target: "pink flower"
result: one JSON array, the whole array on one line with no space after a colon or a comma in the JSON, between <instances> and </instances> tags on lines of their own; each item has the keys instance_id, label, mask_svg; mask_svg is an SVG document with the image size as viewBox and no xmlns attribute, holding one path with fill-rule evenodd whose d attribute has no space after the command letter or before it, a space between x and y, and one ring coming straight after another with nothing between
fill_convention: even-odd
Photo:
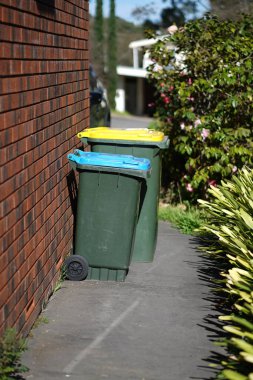
<instances>
[{"instance_id":1,"label":"pink flower","mask_svg":"<svg viewBox=\"0 0 253 380\"><path fill-rule=\"evenodd\" d=\"M170 103L170 98L166 96L163 98L164 103L166 104Z\"/></svg>"},{"instance_id":2,"label":"pink flower","mask_svg":"<svg viewBox=\"0 0 253 380\"><path fill-rule=\"evenodd\" d=\"M203 141L209 136L210 132L208 129L203 128L201 134L201 135L203 139Z\"/></svg>"},{"instance_id":3,"label":"pink flower","mask_svg":"<svg viewBox=\"0 0 253 380\"><path fill-rule=\"evenodd\" d=\"M237 166L233 166L232 171L234 173L236 173L238 169Z\"/></svg>"},{"instance_id":4,"label":"pink flower","mask_svg":"<svg viewBox=\"0 0 253 380\"><path fill-rule=\"evenodd\" d=\"M161 97L164 98L166 95L163 93L161 93Z\"/></svg>"},{"instance_id":5,"label":"pink flower","mask_svg":"<svg viewBox=\"0 0 253 380\"><path fill-rule=\"evenodd\" d=\"M188 84L191 85L192 85L192 79L190 77L188 80Z\"/></svg>"},{"instance_id":6,"label":"pink flower","mask_svg":"<svg viewBox=\"0 0 253 380\"><path fill-rule=\"evenodd\" d=\"M178 27L176 25L172 25L168 27L167 30L170 34L173 34L178 31Z\"/></svg>"},{"instance_id":7,"label":"pink flower","mask_svg":"<svg viewBox=\"0 0 253 380\"><path fill-rule=\"evenodd\" d=\"M163 83L161 83L160 86L163 87L166 85Z\"/></svg>"},{"instance_id":8,"label":"pink flower","mask_svg":"<svg viewBox=\"0 0 253 380\"><path fill-rule=\"evenodd\" d=\"M174 86L170 86L169 89L169 91L173 91L174 90Z\"/></svg>"},{"instance_id":9,"label":"pink flower","mask_svg":"<svg viewBox=\"0 0 253 380\"><path fill-rule=\"evenodd\" d=\"M210 186L217 186L217 181L215 180L208 180L209 187Z\"/></svg>"},{"instance_id":10,"label":"pink flower","mask_svg":"<svg viewBox=\"0 0 253 380\"><path fill-rule=\"evenodd\" d=\"M189 192L193 192L193 188L191 184L189 182L186 186L186 190Z\"/></svg>"},{"instance_id":11,"label":"pink flower","mask_svg":"<svg viewBox=\"0 0 253 380\"><path fill-rule=\"evenodd\" d=\"M194 123L195 128L196 127L201 124L201 120L200 119L196 119Z\"/></svg>"}]
</instances>

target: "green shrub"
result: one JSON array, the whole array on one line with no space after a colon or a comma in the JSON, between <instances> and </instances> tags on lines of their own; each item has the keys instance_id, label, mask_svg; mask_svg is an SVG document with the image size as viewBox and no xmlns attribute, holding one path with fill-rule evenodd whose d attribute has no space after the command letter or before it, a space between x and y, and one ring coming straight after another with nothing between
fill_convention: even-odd
<instances>
[{"instance_id":1,"label":"green shrub","mask_svg":"<svg viewBox=\"0 0 253 380\"><path fill-rule=\"evenodd\" d=\"M183 233L186 234L196 234L195 230L200 227L203 223L204 219L204 213L193 207L187 208L183 205L171 206L173 205L167 205L169 206L159 208L159 220L169 221Z\"/></svg>"},{"instance_id":2,"label":"green shrub","mask_svg":"<svg viewBox=\"0 0 253 380\"><path fill-rule=\"evenodd\" d=\"M149 67L150 79L156 87L157 96L156 105L156 114L159 120L160 127L170 138L170 149L164 154L163 171L164 184L172 191L172 201L179 202L186 199L195 202L199 198L205 199L208 194L207 189L212 185L219 184L222 179L228 179L241 168L245 165L251 167L253 160L253 57L253 17L245 16L239 21L220 20L214 17L208 16L199 20L189 22L174 34L156 43L151 49L151 54L154 64ZM176 46L175 50L168 49L168 44Z\"/></svg>"},{"instance_id":3,"label":"green shrub","mask_svg":"<svg viewBox=\"0 0 253 380\"><path fill-rule=\"evenodd\" d=\"M222 379L244 379L253 380L253 172L245 168L240 170L237 177L233 177L232 180L223 181L217 188L213 187L209 192L212 198L210 202L201 200L199 202L208 214L208 221L199 230L217 238L217 242L212 241L212 245L205 249L213 258L223 259L228 265L228 269L221 273L225 280L225 286L224 290L232 303L232 314L220 317L226 324L223 329L229 333L229 338L226 342L229 352L234 354L229 356L227 360L222 363L224 369L219 378Z\"/></svg>"},{"instance_id":4,"label":"green shrub","mask_svg":"<svg viewBox=\"0 0 253 380\"><path fill-rule=\"evenodd\" d=\"M0 338L0 380L10 380L16 378L21 373L27 372L29 369L21 364L21 357L22 353L26 350L26 344L24 339L18 338L15 329L7 328L2 338Z\"/></svg>"}]
</instances>

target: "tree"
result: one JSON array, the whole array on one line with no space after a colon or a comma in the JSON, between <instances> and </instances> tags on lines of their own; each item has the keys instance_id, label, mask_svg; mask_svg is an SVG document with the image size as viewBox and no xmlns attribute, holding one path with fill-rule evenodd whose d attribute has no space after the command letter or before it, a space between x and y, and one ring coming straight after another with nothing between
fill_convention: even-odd
<instances>
[{"instance_id":1,"label":"tree","mask_svg":"<svg viewBox=\"0 0 253 380\"><path fill-rule=\"evenodd\" d=\"M115 110L115 100L117 81L117 74L116 70L117 64L117 50L116 27L115 4L115 0L110 0L110 10L108 30L108 42L107 47L108 65L107 70L108 68L108 96L111 107Z\"/></svg>"},{"instance_id":2,"label":"tree","mask_svg":"<svg viewBox=\"0 0 253 380\"><path fill-rule=\"evenodd\" d=\"M149 18L154 12L155 7L153 2L147 4L143 6L135 8L131 14L139 20L143 18L143 25L144 29L151 29L155 30L162 29L167 29L171 25L175 23L178 26L183 26L186 20L187 19L192 18L192 19L196 18L197 11L200 1L196 0L170 0L170 5L162 9L160 16L160 20L153 21ZM167 3L167 0L163 1Z\"/></svg>"},{"instance_id":3,"label":"tree","mask_svg":"<svg viewBox=\"0 0 253 380\"><path fill-rule=\"evenodd\" d=\"M235 20L239 19L242 13L247 14L253 14L253 0L210 0L209 4L203 0L163 0L165 6L162 10L160 16L160 20L151 20L150 18L155 12L155 3L152 1L140 7L136 7L131 14L139 21L142 20L142 22L144 29L148 29L157 30L166 28L174 23L178 26L182 26L186 20L195 19L199 16L199 10L202 9L202 14L208 12L222 18Z\"/></svg>"},{"instance_id":4,"label":"tree","mask_svg":"<svg viewBox=\"0 0 253 380\"><path fill-rule=\"evenodd\" d=\"M103 8L103 0L97 0L96 3L96 10L94 22L94 42L95 48L92 49L93 56L92 57L93 64L96 71L99 76L103 81L104 77L104 68L105 64L104 55L104 29Z\"/></svg>"},{"instance_id":5,"label":"tree","mask_svg":"<svg viewBox=\"0 0 253 380\"><path fill-rule=\"evenodd\" d=\"M166 28L175 23L177 26L181 26L184 25L185 21L185 16L183 10L179 8L174 4L172 7L164 8L161 12L161 16L160 14L161 19L160 24L161 22L161 27Z\"/></svg>"},{"instance_id":6,"label":"tree","mask_svg":"<svg viewBox=\"0 0 253 380\"><path fill-rule=\"evenodd\" d=\"M242 13L249 14L253 12L253 1L251 0L210 0L211 9L211 13L216 14L218 17L227 19L228 18L235 20L239 18L241 18L240 17Z\"/></svg>"}]
</instances>

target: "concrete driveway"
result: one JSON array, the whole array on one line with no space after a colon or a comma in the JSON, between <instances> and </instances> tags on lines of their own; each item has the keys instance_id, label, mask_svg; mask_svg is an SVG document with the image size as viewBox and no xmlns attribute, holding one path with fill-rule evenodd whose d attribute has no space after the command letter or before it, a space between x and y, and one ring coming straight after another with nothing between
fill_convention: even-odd
<instances>
[{"instance_id":1,"label":"concrete driveway","mask_svg":"<svg viewBox=\"0 0 253 380\"><path fill-rule=\"evenodd\" d=\"M152 118L135 116L123 116L115 114L112 114L111 125L112 128L115 129L138 128L148 128L149 124L151 123L153 119Z\"/></svg>"}]
</instances>

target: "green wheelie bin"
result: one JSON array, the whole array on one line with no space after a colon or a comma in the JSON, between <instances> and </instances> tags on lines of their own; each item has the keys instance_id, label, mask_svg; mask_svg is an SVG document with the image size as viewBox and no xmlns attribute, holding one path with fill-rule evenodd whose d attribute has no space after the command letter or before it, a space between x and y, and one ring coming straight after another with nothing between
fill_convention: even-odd
<instances>
[{"instance_id":1,"label":"green wheelie bin","mask_svg":"<svg viewBox=\"0 0 253 380\"><path fill-rule=\"evenodd\" d=\"M101 280L124 281L129 268L132 252L140 199L141 184L145 182L150 173L150 160L127 155L105 154L75 150L73 154L68 154L68 159L71 165L79 174L79 183L77 205L77 213L74 251L74 255L68 257L65 266L68 278L74 280L88 279Z\"/></svg>"},{"instance_id":2,"label":"green wheelie bin","mask_svg":"<svg viewBox=\"0 0 253 380\"><path fill-rule=\"evenodd\" d=\"M145 129L127 129L129 130L112 129L104 127L87 129L77 134L78 138L85 144L89 144L93 152L101 152L113 154L129 154L138 157L144 157L150 160L151 164L151 175L143 185L141 191L140 210L137 225L134 245L132 257L132 262L153 262L157 239L158 213L158 209L160 190L161 162L160 153L162 149L167 149L169 145L169 139L162 132Z\"/></svg>"}]
</instances>

